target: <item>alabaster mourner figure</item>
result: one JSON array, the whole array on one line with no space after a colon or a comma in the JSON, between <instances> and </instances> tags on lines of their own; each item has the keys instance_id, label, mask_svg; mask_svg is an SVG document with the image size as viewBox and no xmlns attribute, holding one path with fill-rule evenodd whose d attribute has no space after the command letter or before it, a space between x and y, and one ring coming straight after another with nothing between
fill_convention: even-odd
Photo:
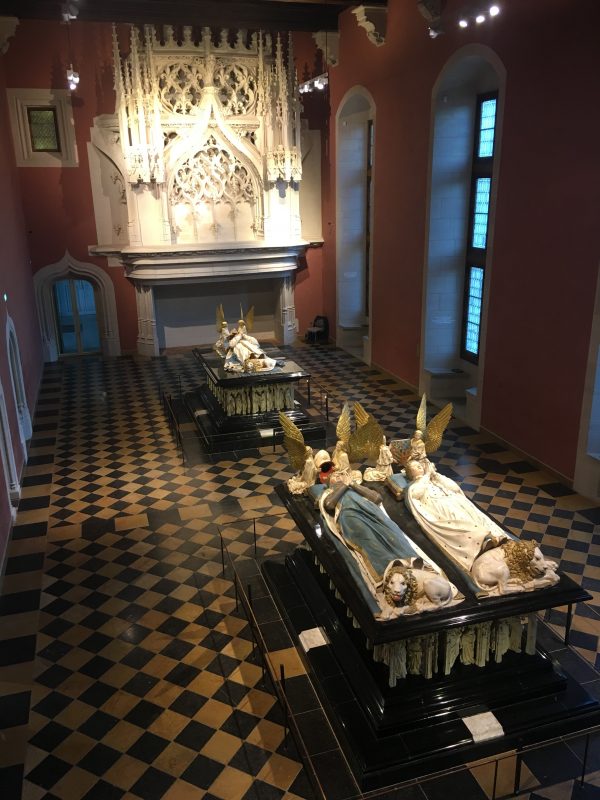
<instances>
[{"instance_id":1,"label":"alabaster mourner figure","mask_svg":"<svg viewBox=\"0 0 600 800\"><path fill-rule=\"evenodd\" d=\"M360 470L353 470L351 467L348 454L348 444L342 440L338 440L332 454L332 460L334 468L330 481L332 484L341 483L348 485L353 482L359 484L362 482L362 475Z\"/></svg>"},{"instance_id":2,"label":"alabaster mourner figure","mask_svg":"<svg viewBox=\"0 0 600 800\"><path fill-rule=\"evenodd\" d=\"M229 337L224 367L225 371L242 372L262 372L272 370L276 365L276 361L268 357L261 348L256 338L248 333L245 322L242 318L238 322L238 326Z\"/></svg>"},{"instance_id":3,"label":"alabaster mourner figure","mask_svg":"<svg viewBox=\"0 0 600 800\"><path fill-rule=\"evenodd\" d=\"M228 323L224 320L220 323L219 336L214 345L214 349L222 359L226 357L229 346L229 341L231 334L228 327Z\"/></svg>"},{"instance_id":4,"label":"alabaster mourner figure","mask_svg":"<svg viewBox=\"0 0 600 800\"><path fill-rule=\"evenodd\" d=\"M315 484L322 464L329 461L329 454L323 450L319 450L315 455L311 446L305 446L305 459L303 469L287 481L287 485L290 492L295 495L306 494L309 488Z\"/></svg>"},{"instance_id":5,"label":"alabaster mourner figure","mask_svg":"<svg viewBox=\"0 0 600 800\"><path fill-rule=\"evenodd\" d=\"M393 475L393 456L384 438L383 444L380 446L378 458L375 467L366 467L363 477L365 481L383 482L389 477Z\"/></svg>"},{"instance_id":6,"label":"alabaster mourner figure","mask_svg":"<svg viewBox=\"0 0 600 800\"><path fill-rule=\"evenodd\" d=\"M454 585L450 583L440 568L425 555L388 516L378 503L380 499L377 493L364 487L354 484L350 486L342 485L325 491L320 500L321 513L325 524L352 557L364 582L379 605L378 619L390 619L398 616L430 611L458 602L463 599Z\"/></svg>"},{"instance_id":7,"label":"alabaster mourner figure","mask_svg":"<svg viewBox=\"0 0 600 800\"><path fill-rule=\"evenodd\" d=\"M539 548L532 542L520 541L507 533L468 499L455 481L438 473L432 461L424 465L421 460L411 460L406 465L406 476L410 483L405 492L405 501L413 516L427 535L472 578L480 595L504 594L537 589L554 585L559 579L555 572L556 564L545 560Z\"/></svg>"}]
</instances>

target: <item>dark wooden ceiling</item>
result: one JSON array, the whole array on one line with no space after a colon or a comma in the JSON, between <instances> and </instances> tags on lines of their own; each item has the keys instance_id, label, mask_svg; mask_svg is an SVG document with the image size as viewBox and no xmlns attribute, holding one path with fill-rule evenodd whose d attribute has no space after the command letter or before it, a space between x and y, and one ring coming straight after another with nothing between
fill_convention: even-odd
<instances>
[{"instance_id":1,"label":"dark wooden ceiling","mask_svg":"<svg viewBox=\"0 0 600 800\"><path fill-rule=\"evenodd\" d=\"M20 18L61 19L63 6L73 6L79 20L142 23L164 23L236 28L315 31L337 29L337 16L343 9L361 4L356 0L65 0L0 0L0 15L16 16ZM368 0L368 5L385 7L388 0Z\"/></svg>"}]
</instances>

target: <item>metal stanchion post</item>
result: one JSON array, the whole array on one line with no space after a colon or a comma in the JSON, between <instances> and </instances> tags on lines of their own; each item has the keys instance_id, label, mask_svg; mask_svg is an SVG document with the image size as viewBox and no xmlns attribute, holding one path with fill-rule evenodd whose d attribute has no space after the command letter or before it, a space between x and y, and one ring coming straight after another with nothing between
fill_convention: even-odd
<instances>
[{"instance_id":1,"label":"metal stanchion post","mask_svg":"<svg viewBox=\"0 0 600 800\"><path fill-rule=\"evenodd\" d=\"M589 747L590 735L586 735L584 753L583 758L582 769L582 773L580 781L580 786L583 787L584 783L587 765L588 751Z\"/></svg>"},{"instance_id":2,"label":"metal stanchion post","mask_svg":"<svg viewBox=\"0 0 600 800\"><path fill-rule=\"evenodd\" d=\"M287 703L285 685L285 669L283 664L280 664L280 683L282 694L282 703L284 715L284 741L285 741L289 727L289 723L287 709Z\"/></svg>"},{"instance_id":3,"label":"metal stanchion post","mask_svg":"<svg viewBox=\"0 0 600 800\"><path fill-rule=\"evenodd\" d=\"M226 575L225 574L224 548L222 533L220 528L221 527L217 525L218 535L219 533L220 545L221 554L222 570L222 576Z\"/></svg>"},{"instance_id":4,"label":"metal stanchion post","mask_svg":"<svg viewBox=\"0 0 600 800\"><path fill-rule=\"evenodd\" d=\"M521 767L522 756L518 751L516 755L515 773L514 788L513 795L516 796L519 794Z\"/></svg>"},{"instance_id":5,"label":"metal stanchion post","mask_svg":"<svg viewBox=\"0 0 600 800\"><path fill-rule=\"evenodd\" d=\"M570 637L570 632L572 623L573 609L573 605L569 603L567 611L567 615L565 627L565 633L564 642L565 646L568 646Z\"/></svg>"}]
</instances>

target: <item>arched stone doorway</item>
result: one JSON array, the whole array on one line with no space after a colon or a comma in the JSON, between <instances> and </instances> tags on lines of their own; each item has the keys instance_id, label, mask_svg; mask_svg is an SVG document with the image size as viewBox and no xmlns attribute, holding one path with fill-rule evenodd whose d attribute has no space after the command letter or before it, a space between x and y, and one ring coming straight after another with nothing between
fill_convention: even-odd
<instances>
[{"instance_id":1,"label":"arched stone doorway","mask_svg":"<svg viewBox=\"0 0 600 800\"><path fill-rule=\"evenodd\" d=\"M93 286L100 352L106 356L117 356L121 353L119 340L118 323L114 287L107 273L96 265L78 261L67 251L59 262L41 268L34 276L34 283L37 307L41 331L44 357L45 362L55 362L61 353L60 331L55 298L54 287L57 282L64 279L87 281Z\"/></svg>"}]
</instances>

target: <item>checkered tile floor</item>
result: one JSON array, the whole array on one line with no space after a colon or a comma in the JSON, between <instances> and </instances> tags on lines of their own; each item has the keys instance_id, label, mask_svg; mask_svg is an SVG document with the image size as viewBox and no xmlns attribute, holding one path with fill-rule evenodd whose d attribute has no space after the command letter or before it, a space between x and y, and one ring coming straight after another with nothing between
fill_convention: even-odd
<instances>
[{"instance_id":1,"label":"checkered tile floor","mask_svg":"<svg viewBox=\"0 0 600 800\"><path fill-rule=\"evenodd\" d=\"M219 530L232 554L254 553L255 532L258 555L287 552L301 539L272 490L289 472L283 450L267 448L184 468L161 409L161 391L178 394L194 387L202 377L190 353L148 360L88 358L46 368L0 600L0 796L3 800L140 798L147 800L312 797L294 742L285 734L281 712L262 670L243 612L237 611L230 574L222 575ZM441 470L461 481L465 491L513 532L536 541L593 595L592 601L576 609L571 644L591 665L600 665L600 510L502 446L454 422L436 459ZM293 350L294 359L313 374L313 403L327 402L334 416L345 399L359 400L378 417L389 436L408 434L413 424L419 398L393 380L333 347L301 346ZM554 799L600 795L600 753L593 751L586 788L579 790L575 778L581 750L562 744L549 756L531 756L524 767L524 797ZM476 767L452 778L426 782L396 794L399 800L460 796L474 800L491 796L489 767ZM581 661L589 689L600 696L598 676ZM564 610L554 610L548 620L560 633L565 620ZM554 784L550 790L535 788L541 782Z\"/></svg>"}]
</instances>

